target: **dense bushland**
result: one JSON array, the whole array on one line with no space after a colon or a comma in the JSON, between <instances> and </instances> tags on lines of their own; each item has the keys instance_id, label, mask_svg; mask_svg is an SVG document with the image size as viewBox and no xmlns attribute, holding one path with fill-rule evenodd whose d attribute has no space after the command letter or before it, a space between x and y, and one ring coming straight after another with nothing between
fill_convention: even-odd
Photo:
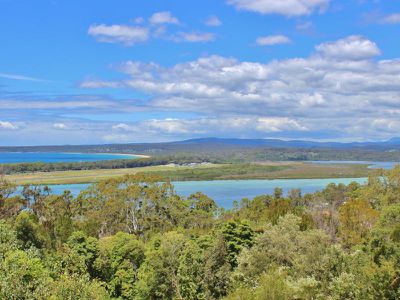
<instances>
[{"instance_id":1,"label":"dense bushland","mask_svg":"<svg viewBox=\"0 0 400 300\"><path fill-rule=\"evenodd\" d=\"M233 209L228 211L218 208L214 200L199 192L184 199L176 194L172 185L158 177L139 174L101 182L90 187L75 198L67 191L61 195L55 195L46 187L25 186L20 196L15 194L16 187L5 179L0 179L0 299L400 299L400 166L379 176L371 177L365 187L354 183L347 186L330 184L321 192L303 195L300 190L293 190L286 196L278 187L272 195L261 195L253 199L244 199L234 203Z\"/></svg>"}]
</instances>

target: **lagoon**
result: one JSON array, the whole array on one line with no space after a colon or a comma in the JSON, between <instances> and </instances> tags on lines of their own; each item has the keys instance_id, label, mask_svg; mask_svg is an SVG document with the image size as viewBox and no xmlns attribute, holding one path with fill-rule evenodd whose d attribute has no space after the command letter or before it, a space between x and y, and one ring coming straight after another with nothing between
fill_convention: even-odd
<instances>
[{"instance_id":1,"label":"lagoon","mask_svg":"<svg viewBox=\"0 0 400 300\"><path fill-rule=\"evenodd\" d=\"M373 169L383 169L387 170L392 169L397 165L400 164L400 162L389 162L369 161L343 161L333 160L329 160L327 161L305 161L305 163L322 164L356 164L360 165L360 164L364 165L368 165L368 168Z\"/></svg>"},{"instance_id":2,"label":"lagoon","mask_svg":"<svg viewBox=\"0 0 400 300\"><path fill-rule=\"evenodd\" d=\"M195 181L173 182L176 192L180 195L186 197L196 192L202 192L216 201L219 206L227 209L231 208L235 200L239 201L244 198L252 198L259 195L266 194L272 194L276 187L281 187L285 194L292 189L300 188L303 194L315 192L324 189L329 183L333 183L337 184L342 183L347 185L353 181L362 184L366 183L367 178L339 178L334 179L294 179L272 180L227 180L205 181ZM68 185L51 185L49 186L55 194L60 194L65 190L71 191L73 195L77 195L82 190L88 187L90 184L72 184Z\"/></svg>"},{"instance_id":3,"label":"lagoon","mask_svg":"<svg viewBox=\"0 0 400 300\"><path fill-rule=\"evenodd\" d=\"M119 154L90 153L71 153L49 152L0 152L0 164L23 163L32 163L36 162L51 163L57 163L88 162L123 159L139 158L133 155Z\"/></svg>"}]
</instances>

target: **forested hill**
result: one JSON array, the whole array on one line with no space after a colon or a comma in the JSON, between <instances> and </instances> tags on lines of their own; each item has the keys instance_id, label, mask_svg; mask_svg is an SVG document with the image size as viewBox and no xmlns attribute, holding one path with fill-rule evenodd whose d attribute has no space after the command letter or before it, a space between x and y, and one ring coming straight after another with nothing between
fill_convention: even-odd
<instances>
[{"instance_id":1,"label":"forested hill","mask_svg":"<svg viewBox=\"0 0 400 300\"><path fill-rule=\"evenodd\" d=\"M218 145L222 147L227 146L258 147L285 148L328 148L351 149L378 149L376 150L400 149L400 138L393 138L387 141L375 142L350 142L346 143L342 142L320 142L316 141L294 140L268 139L248 139L226 138L202 138L198 139L192 139L176 142L172 144L185 145L197 145L201 144Z\"/></svg>"},{"instance_id":2,"label":"forested hill","mask_svg":"<svg viewBox=\"0 0 400 300\"><path fill-rule=\"evenodd\" d=\"M52 151L61 151L70 152L74 151L85 152L116 152L129 153L133 152L140 153L165 153L193 151L214 150L222 150L242 148L244 149L277 148L322 149L342 149L388 151L393 150L400 150L400 138L393 138L387 141L375 142L352 142L348 143L334 142L325 142L294 140L266 139L248 139L226 138L199 138L180 141L156 143L138 143L116 144L88 145L29 146L0 147L0 152L20 151L25 152L31 151L35 152Z\"/></svg>"}]
</instances>

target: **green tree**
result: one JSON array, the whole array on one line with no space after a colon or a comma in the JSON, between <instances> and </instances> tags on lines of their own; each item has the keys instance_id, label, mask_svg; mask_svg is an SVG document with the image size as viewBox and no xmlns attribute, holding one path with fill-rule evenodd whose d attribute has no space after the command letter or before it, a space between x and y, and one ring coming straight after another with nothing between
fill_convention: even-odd
<instances>
[{"instance_id":1,"label":"green tree","mask_svg":"<svg viewBox=\"0 0 400 300\"><path fill-rule=\"evenodd\" d=\"M0 266L0 299L48 299L50 292L50 288L52 281L47 270L44 267L40 259L35 257L32 257L23 251L20 250L10 251L6 253L4 260Z\"/></svg>"},{"instance_id":2,"label":"green tree","mask_svg":"<svg viewBox=\"0 0 400 300\"><path fill-rule=\"evenodd\" d=\"M288 268L290 270L289 275L300 277L305 277L322 272L326 268L323 264L329 249L329 239L324 233L319 230L300 231L301 219L302 218L289 214L280 218L276 226L268 226L263 234L256 238L254 246L248 250L244 250L239 256L238 261L238 268L235 272L235 277L239 283L254 282L262 274L278 267Z\"/></svg>"},{"instance_id":3,"label":"green tree","mask_svg":"<svg viewBox=\"0 0 400 300\"><path fill-rule=\"evenodd\" d=\"M0 220L0 261L3 260L8 251L20 249L21 245L20 241L18 241L16 232L14 231L10 225L6 223L2 220Z\"/></svg>"},{"instance_id":4,"label":"green tree","mask_svg":"<svg viewBox=\"0 0 400 300\"><path fill-rule=\"evenodd\" d=\"M187 210L184 202L175 193L172 186L169 182L163 182L163 178L156 176L138 174L133 175L127 175L121 178L111 179L97 183L82 193L75 203L77 213L80 217L77 225L84 230L91 234L102 237L115 234L120 231L138 235L149 234L153 232L164 232L172 229L179 224L186 214Z\"/></svg>"},{"instance_id":5,"label":"green tree","mask_svg":"<svg viewBox=\"0 0 400 300\"><path fill-rule=\"evenodd\" d=\"M138 270L144 259L144 247L141 241L140 241L133 235L121 232L120 232L113 236L103 238L99 240L99 255L95 262L97 273L102 280L107 283L107 289L112 297L126 299L133 299L136 295L136 289L135 285L137 280L137 276Z\"/></svg>"},{"instance_id":6,"label":"green tree","mask_svg":"<svg viewBox=\"0 0 400 300\"><path fill-rule=\"evenodd\" d=\"M77 300L75 299L84 300L106 300L110 298L105 289L99 282L95 281L90 281L87 277L76 274L71 274L69 275L63 274L57 281L52 284L51 297L50 295L49 300Z\"/></svg>"},{"instance_id":7,"label":"green tree","mask_svg":"<svg viewBox=\"0 0 400 300\"><path fill-rule=\"evenodd\" d=\"M16 185L7 180L0 174L0 218L6 219L15 217L20 211L26 207L27 203L24 199L19 196L12 196L16 191L17 187Z\"/></svg>"},{"instance_id":8,"label":"green tree","mask_svg":"<svg viewBox=\"0 0 400 300\"><path fill-rule=\"evenodd\" d=\"M93 278L97 276L94 264L99 254L99 249L98 240L92 237L88 237L84 232L79 231L73 233L68 239L66 245L81 258L81 260L85 263L87 272Z\"/></svg>"},{"instance_id":9,"label":"green tree","mask_svg":"<svg viewBox=\"0 0 400 300\"><path fill-rule=\"evenodd\" d=\"M21 241L24 249L27 249L31 247L41 248L46 245L47 240L42 227L40 224L38 218L34 214L27 211L22 211L17 217L15 221L15 229L17 238Z\"/></svg>"},{"instance_id":10,"label":"green tree","mask_svg":"<svg viewBox=\"0 0 400 300\"><path fill-rule=\"evenodd\" d=\"M243 248L248 248L253 245L254 237L254 233L249 224L245 222L241 222L232 220L223 224L221 228L221 235L223 239L226 244L228 259L232 267L233 268L237 266L237 257Z\"/></svg>"},{"instance_id":11,"label":"green tree","mask_svg":"<svg viewBox=\"0 0 400 300\"><path fill-rule=\"evenodd\" d=\"M372 227L376 221L379 215L379 213L370 206L367 201L361 200L350 200L341 206L339 212L339 217L340 225L339 227L340 235L344 244L347 246L351 246L365 242L368 235Z\"/></svg>"},{"instance_id":12,"label":"green tree","mask_svg":"<svg viewBox=\"0 0 400 300\"><path fill-rule=\"evenodd\" d=\"M200 233L205 232L214 226L217 211L217 206L214 200L210 198L202 193L198 192L189 196L187 200L188 206L188 214L184 218L183 224L185 228L192 229L193 233Z\"/></svg>"}]
</instances>

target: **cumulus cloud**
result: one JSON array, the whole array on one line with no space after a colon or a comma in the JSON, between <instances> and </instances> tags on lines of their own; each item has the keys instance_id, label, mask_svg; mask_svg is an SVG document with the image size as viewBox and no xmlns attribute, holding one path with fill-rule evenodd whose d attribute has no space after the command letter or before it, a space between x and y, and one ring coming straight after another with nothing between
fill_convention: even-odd
<instances>
[{"instance_id":1,"label":"cumulus cloud","mask_svg":"<svg viewBox=\"0 0 400 300\"><path fill-rule=\"evenodd\" d=\"M145 122L145 126L149 129L154 131L154 130L158 132L174 134L185 134L189 132L190 123L176 119L166 119L164 120L149 120ZM193 120L189 122L193 123Z\"/></svg>"},{"instance_id":2,"label":"cumulus cloud","mask_svg":"<svg viewBox=\"0 0 400 300\"><path fill-rule=\"evenodd\" d=\"M299 121L288 118L265 117L261 118L255 117L244 117L242 116L232 117L213 118L189 119L158 119L145 121L139 125L143 131L149 131L155 133L175 135L185 135L189 136L194 135L207 135L211 132L224 135L229 134L243 134L243 133L255 130L264 133L282 132L286 130L295 131L305 131L309 130L305 126L301 125Z\"/></svg>"},{"instance_id":3,"label":"cumulus cloud","mask_svg":"<svg viewBox=\"0 0 400 300\"><path fill-rule=\"evenodd\" d=\"M291 40L287 37L283 35L273 35L269 36L266 36L257 38L256 43L261 46L269 46L281 44L287 44L291 42Z\"/></svg>"},{"instance_id":4,"label":"cumulus cloud","mask_svg":"<svg viewBox=\"0 0 400 300\"><path fill-rule=\"evenodd\" d=\"M61 129L59 130L67 129L67 126L63 123L54 123L53 126L54 129Z\"/></svg>"},{"instance_id":5,"label":"cumulus cloud","mask_svg":"<svg viewBox=\"0 0 400 300\"><path fill-rule=\"evenodd\" d=\"M317 10L322 11L328 7L330 0L263 0L227 0L228 4L235 6L238 10L245 10L259 13L264 14L278 14L291 17L294 16L299 16L308 15L312 13Z\"/></svg>"},{"instance_id":6,"label":"cumulus cloud","mask_svg":"<svg viewBox=\"0 0 400 300\"><path fill-rule=\"evenodd\" d=\"M304 131L308 130L307 127L300 125L298 121L292 119L286 118L258 118L258 123L256 127L257 130L265 132L271 132L292 131Z\"/></svg>"},{"instance_id":7,"label":"cumulus cloud","mask_svg":"<svg viewBox=\"0 0 400 300\"><path fill-rule=\"evenodd\" d=\"M133 131L134 129L133 127L125 123L118 123L120 124L113 125L112 128L113 130L120 131Z\"/></svg>"},{"instance_id":8,"label":"cumulus cloud","mask_svg":"<svg viewBox=\"0 0 400 300\"><path fill-rule=\"evenodd\" d=\"M18 126L17 125L12 123L8 121L0 121L0 129L10 130L14 130L18 129Z\"/></svg>"},{"instance_id":9,"label":"cumulus cloud","mask_svg":"<svg viewBox=\"0 0 400 300\"><path fill-rule=\"evenodd\" d=\"M88 34L95 37L99 42L112 43L118 43L123 44L127 46L131 46L139 43L147 41L149 38L149 31L147 28L138 26L116 25L107 25L101 24L99 25L91 25L88 30Z\"/></svg>"},{"instance_id":10,"label":"cumulus cloud","mask_svg":"<svg viewBox=\"0 0 400 300\"><path fill-rule=\"evenodd\" d=\"M149 18L149 22L154 25L167 24L178 24L180 23L178 19L173 16L171 12L167 11L162 11L164 12L159 12L155 13Z\"/></svg>"},{"instance_id":11,"label":"cumulus cloud","mask_svg":"<svg viewBox=\"0 0 400 300\"><path fill-rule=\"evenodd\" d=\"M160 39L178 42L189 42L193 43L200 42L207 42L214 41L216 37L214 33L209 32L187 31L179 31L169 28L171 24L179 25L180 21L172 15L172 13L168 11L154 13L149 19L147 23L143 17L134 18L133 22L140 25L135 26L127 25L107 25L103 24L97 25L91 25L88 30L88 34L96 38L96 41L108 43L118 43L127 46L131 46L148 41L151 39ZM221 23L217 17L213 16L207 20L207 26L219 26ZM115 86L107 86L104 82L104 87L117 87ZM3 75L0 72L0 78ZM5 76L8 74L3 74Z\"/></svg>"},{"instance_id":12,"label":"cumulus cloud","mask_svg":"<svg viewBox=\"0 0 400 300\"><path fill-rule=\"evenodd\" d=\"M212 133L215 128L240 135L262 132L270 134L297 131L313 134L322 130L342 136L367 136L371 138L384 136L391 130L395 135L400 128L399 124L393 121L400 118L398 103L400 95L400 59L380 60L370 59L381 53L376 44L368 39L357 36L351 36L340 40L319 45L309 57L274 60L267 63L249 62L218 56L203 57L196 60L177 64L167 68L153 63L147 64L132 61L122 64L121 71L127 75L125 79L118 82L119 86L142 92L151 97L146 106L159 110L203 113L208 118L192 120L153 120L148 122L144 128L169 132L200 134ZM391 125L386 131L378 130L378 126L373 126L373 120L384 120Z\"/></svg>"},{"instance_id":13,"label":"cumulus cloud","mask_svg":"<svg viewBox=\"0 0 400 300\"><path fill-rule=\"evenodd\" d=\"M220 19L216 16L215 15L211 15L205 22L206 25L208 26L217 27L222 25L222 23Z\"/></svg>"},{"instance_id":14,"label":"cumulus cloud","mask_svg":"<svg viewBox=\"0 0 400 300\"><path fill-rule=\"evenodd\" d=\"M377 45L373 42L361 36L349 36L349 37L332 42L329 42L321 44L316 47L316 50L321 54L331 58L347 60L362 60L371 58L377 56L381 54L380 50Z\"/></svg>"}]
</instances>

